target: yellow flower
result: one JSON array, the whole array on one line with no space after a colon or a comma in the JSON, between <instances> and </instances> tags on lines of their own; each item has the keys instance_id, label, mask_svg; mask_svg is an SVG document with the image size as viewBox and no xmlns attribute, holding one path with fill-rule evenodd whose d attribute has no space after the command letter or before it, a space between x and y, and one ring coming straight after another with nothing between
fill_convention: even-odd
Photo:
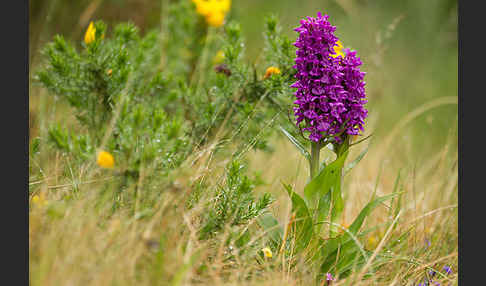
<instances>
[{"instance_id":1,"label":"yellow flower","mask_svg":"<svg viewBox=\"0 0 486 286\"><path fill-rule=\"evenodd\" d=\"M267 69L263 78L266 79L274 74L280 74L281 72L279 68L275 67L271 67L267 68Z\"/></svg>"},{"instance_id":2,"label":"yellow flower","mask_svg":"<svg viewBox=\"0 0 486 286\"><path fill-rule=\"evenodd\" d=\"M331 57L337 58L335 57L342 56L344 59L345 55L342 51L343 47L341 42L339 41L337 41L336 44L337 46L334 47L334 50L335 54L331 54Z\"/></svg>"},{"instance_id":3,"label":"yellow flower","mask_svg":"<svg viewBox=\"0 0 486 286\"><path fill-rule=\"evenodd\" d=\"M265 257L270 258L272 258L272 250L271 252L270 248L266 247L262 249L262 251Z\"/></svg>"},{"instance_id":4,"label":"yellow flower","mask_svg":"<svg viewBox=\"0 0 486 286\"><path fill-rule=\"evenodd\" d=\"M224 53L222 50L219 50L216 54L213 59L213 64L218 64L222 62L223 62L224 58L225 58Z\"/></svg>"},{"instance_id":5,"label":"yellow flower","mask_svg":"<svg viewBox=\"0 0 486 286\"><path fill-rule=\"evenodd\" d=\"M341 224L342 228L339 228L339 232L342 233L344 233L346 228L346 231L350 226L351 225L345 222L344 222Z\"/></svg>"},{"instance_id":6,"label":"yellow flower","mask_svg":"<svg viewBox=\"0 0 486 286\"><path fill-rule=\"evenodd\" d=\"M108 69L107 71L107 75L110 76L112 75L112 69Z\"/></svg>"},{"instance_id":7,"label":"yellow flower","mask_svg":"<svg viewBox=\"0 0 486 286\"><path fill-rule=\"evenodd\" d=\"M84 39L85 43L88 44L92 43L95 39L96 28L94 26L93 22L90 22L90 23L87 30L86 31Z\"/></svg>"},{"instance_id":8,"label":"yellow flower","mask_svg":"<svg viewBox=\"0 0 486 286\"><path fill-rule=\"evenodd\" d=\"M355 142L357 140L359 136L362 136L359 134L357 135L351 135L350 142ZM356 126L355 124L354 129L359 130L359 126L357 124Z\"/></svg>"},{"instance_id":9,"label":"yellow flower","mask_svg":"<svg viewBox=\"0 0 486 286\"><path fill-rule=\"evenodd\" d=\"M225 16L229 10L231 5L231 0L191 0L196 5L196 9L197 13L205 17L206 21L210 26L217 27L223 25Z\"/></svg>"},{"instance_id":10,"label":"yellow flower","mask_svg":"<svg viewBox=\"0 0 486 286\"><path fill-rule=\"evenodd\" d=\"M197 13L201 15L206 16L210 11L209 1L201 0L193 0L192 2L196 5L196 9Z\"/></svg>"},{"instance_id":11,"label":"yellow flower","mask_svg":"<svg viewBox=\"0 0 486 286\"><path fill-rule=\"evenodd\" d=\"M206 20L209 25L213 27L219 27L223 25L225 16L223 12L211 12L206 16Z\"/></svg>"},{"instance_id":12,"label":"yellow flower","mask_svg":"<svg viewBox=\"0 0 486 286\"><path fill-rule=\"evenodd\" d=\"M231 0L215 0L214 3L214 7L219 10L225 13L227 13L230 9L231 4Z\"/></svg>"},{"instance_id":13,"label":"yellow flower","mask_svg":"<svg viewBox=\"0 0 486 286\"><path fill-rule=\"evenodd\" d=\"M100 167L107 168L113 168L114 166L114 157L109 153L105 151L100 151L98 154L97 159L97 163Z\"/></svg>"},{"instance_id":14,"label":"yellow flower","mask_svg":"<svg viewBox=\"0 0 486 286\"><path fill-rule=\"evenodd\" d=\"M34 195L31 200L32 203L36 206L42 207L46 205L48 202L45 198L45 193L41 192L40 195Z\"/></svg>"},{"instance_id":15,"label":"yellow flower","mask_svg":"<svg viewBox=\"0 0 486 286\"><path fill-rule=\"evenodd\" d=\"M370 235L368 238L368 245L370 248L374 248L375 245L376 247L376 241L377 243L376 237L374 235Z\"/></svg>"}]
</instances>

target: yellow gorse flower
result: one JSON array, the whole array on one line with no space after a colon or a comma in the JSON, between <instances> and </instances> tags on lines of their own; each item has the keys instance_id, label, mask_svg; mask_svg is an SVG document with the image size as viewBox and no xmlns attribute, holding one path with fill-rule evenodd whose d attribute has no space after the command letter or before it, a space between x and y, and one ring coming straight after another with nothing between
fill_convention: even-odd
<instances>
[{"instance_id":1,"label":"yellow gorse flower","mask_svg":"<svg viewBox=\"0 0 486 286\"><path fill-rule=\"evenodd\" d=\"M84 38L85 43L88 44L93 43L91 42L95 41L96 28L94 26L93 22L90 22L90 23L87 30L86 31Z\"/></svg>"},{"instance_id":2,"label":"yellow gorse flower","mask_svg":"<svg viewBox=\"0 0 486 286\"><path fill-rule=\"evenodd\" d=\"M213 58L213 62L214 64L218 64L222 62L223 62L224 58L225 58L224 53L222 50L219 50Z\"/></svg>"},{"instance_id":3,"label":"yellow gorse flower","mask_svg":"<svg viewBox=\"0 0 486 286\"><path fill-rule=\"evenodd\" d=\"M48 201L46 200L45 195L43 192L39 194L41 195L34 195L31 200L32 203L36 206L42 207L46 205Z\"/></svg>"},{"instance_id":4,"label":"yellow gorse flower","mask_svg":"<svg viewBox=\"0 0 486 286\"><path fill-rule=\"evenodd\" d=\"M213 27L219 27L223 25L225 16L223 13L219 12L210 12L207 17L206 15L206 20L209 25Z\"/></svg>"},{"instance_id":5,"label":"yellow gorse flower","mask_svg":"<svg viewBox=\"0 0 486 286\"><path fill-rule=\"evenodd\" d=\"M114 161L114 157L108 152L104 151L100 151L98 154L97 159L97 163L100 167L107 168L113 168L115 163Z\"/></svg>"},{"instance_id":6,"label":"yellow gorse flower","mask_svg":"<svg viewBox=\"0 0 486 286\"><path fill-rule=\"evenodd\" d=\"M217 27L223 25L225 16L230 9L231 4L231 0L192 0L195 4L197 13L205 17L206 21L210 26Z\"/></svg>"},{"instance_id":7,"label":"yellow gorse flower","mask_svg":"<svg viewBox=\"0 0 486 286\"><path fill-rule=\"evenodd\" d=\"M273 256L271 249L267 247L266 247L262 249L262 251L265 257L270 258L272 258L272 254Z\"/></svg>"},{"instance_id":8,"label":"yellow gorse flower","mask_svg":"<svg viewBox=\"0 0 486 286\"><path fill-rule=\"evenodd\" d=\"M370 235L367 240L368 247L370 248L374 248L376 246L377 240L375 236L376 235Z\"/></svg>"},{"instance_id":9,"label":"yellow gorse flower","mask_svg":"<svg viewBox=\"0 0 486 286\"><path fill-rule=\"evenodd\" d=\"M343 47L341 42L339 41L337 41L335 46L334 49L335 54L331 54L331 57L337 58L335 57L342 56L344 59L345 55L342 51Z\"/></svg>"},{"instance_id":10,"label":"yellow gorse flower","mask_svg":"<svg viewBox=\"0 0 486 286\"><path fill-rule=\"evenodd\" d=\"M279 68L275 67L272 66L272 67L267 68L267 69L263 78L266 79L274 74L280 74L281 72Z\"/></svg>"}]
</instances>

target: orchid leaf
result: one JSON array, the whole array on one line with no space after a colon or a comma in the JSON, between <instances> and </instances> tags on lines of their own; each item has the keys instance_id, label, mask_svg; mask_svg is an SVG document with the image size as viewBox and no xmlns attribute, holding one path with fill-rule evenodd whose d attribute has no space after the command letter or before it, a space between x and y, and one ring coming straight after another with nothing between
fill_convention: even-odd
<instances>
[{"instance_id":1,"label":"orchid leaf","mask_svg":"<svg viewBox=\"0 0 486 286\"><path fill-rule=\"evenodd\" d=\"M310 155L303 144L298 141L298 140L282 127L280 125L280 129L289 140L300 152L310 163Z\"/></svg>"}]
</instances>

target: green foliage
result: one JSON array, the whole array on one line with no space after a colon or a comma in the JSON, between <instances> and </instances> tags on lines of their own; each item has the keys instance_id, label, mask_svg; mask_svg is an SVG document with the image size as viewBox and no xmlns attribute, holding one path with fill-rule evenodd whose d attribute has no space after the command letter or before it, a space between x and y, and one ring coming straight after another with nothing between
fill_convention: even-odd
<instances>
[{"instance_id":1,"label":"green foliage","mask_svg":"<svg viewBox=\"0 0 486 286\"><path fill-rule=\"evenodd\" d=\"M200 233L200 239L206 239L222 231L226 225L234 232L230 237L238 237L243 234L241 226L244 226L263 213L272 201L271 195L268 193L263 194L259 199L255 199L253 193L256 182L243 174L245 167L236 161L232 161L229 165L226 176L225 184L214 190L214 200L207 205Z\"/></svg>"},{"instance_id":2,"label":"green foliage","mask_svg":"<svg viewBox=\"0 0 486 286\"><path fill-rule=\"evenodd\" d=\"M291 223L294 227L289 228L290 235L281 243L285 243L287 253L307 253L309 259L319 265L317 272L316 279L321 279L328 273L338 274L341 278L349 275L353 270L362 266L366 263L369 256L360 243L358 238L365 234L359 231L366 217L370 215L372 210L384 202L395 197L399 193L394 193L385 196L372 199L362 210L348 229L338 224L344 205L341 188L341 180L345 173L356 165L366 154L368 147L349 164L345 166L345 161L349 152L349 143L346 139L341 145L333 143L330 149L336 153L336 159L327 165L323 164L318 174L313 177L304 188L304 196L302 197L292 190L291 186L283 184L292 202L292 214ZM284 134L296 148L309 162L315 159L295 137L281 127ZM295 240L295 248L288 248ZM267 228L273 226L267 223Z\"/></svg>"},{"instance_id":3,"label":"green foliage","mask_svg":"<svg viewBox=\"0 0 486 286\"><path fill-rule=\"evenodd\" d=\"M290 185L283 185L287 191L292 203L292 219L295 224L295 230L293 230L295 237L296 244L295 251L299 252L307 247L314 234L313 228L313 223L312 216L306 203L303 198L293 191Z\"/></svg>"},{"instance_id":4,"label":"green foliage","mask_svg":"<svg viewBox=\"0 0 486 286\"><path fill-rule=\"evenodd\" d=\"M248 63L245 58L245 43L240 25L232 19L221 29L209 27L196 14L191 1L179 1L169 5L167 22L162 25L162 30L152 30L141 37L137 27L129 23L118 24L110 34L103 21L96 21L95 41L77 46L57 36L43 48L44 65L37 73L37 79L49 92L65 101L71 108L79 126L65 126L55 122L47 129L50 146L76 159L80 169L82 164L92 162L101 147L114 155L116 164L114 173L117 184L112 184L113 211L124 204L131 206L136 220L153 215L152 206L161 199L164 190L173 185L171 173L193 154L214 143L217 147L210 156L222 155L230 160L224 181L214 187L197 182L185 204L190 209L201 202L204 211L200 217L199 239L208 240L228 231L229 237L239 248L247 245L254 237L254 229L248 226L254 220L266 232L263 241L274 250L283 249L286 256L308 254L320 275L330 272L344 276L354 267L365 263L368 255L357 239L365 233L359 230L373 209L395 195L375 198L362 210L349 229L343 232L337 223L344 208L341 186L342 176L359 162L366 154L367 148L352 162L344 167L348 153L349 141L342 145L328 145L336 154L336 160L322 167L305 187L301 196L288 185L284 185L292 204L292 216L290 227L285 231L267 209L273 200L268 192L255 199L254 190L260 180L247 177L239 160L249 149L271 150L266 140L277 128L271 128L276 125L309 162L313 160L308 141L299 140L300 130L289 118L292 102L295 49L288 37L283 34L275 16L267 16L264 33L264 58L262 63L255 61ZM264 78L265 70L270 67L276 67L282 72ZM219 50L225 55L222 63L215 63L213 59ZM40 140L35 140L31 147L34 156L39 149ZM188 270L188 266L176 273L175 282ZM144 186L138 185L142 177ZM101 195L109 193L105 188Z\"/></svg>"},{"instance_id":5,"label":"green foliage","mask_svg":"<svg viewBox=\"0 0 486 286\"><path fill-rule=\"evenodd\" d=\"M292 80L296 72L293 68L296 48L288 37L282 33L277 17L274 15L266 16L265 23L265 30L264 37L265 41L264 54L268 64L273 66L277 66L281 69L283 77L287 80Z\"/></svg>"}]
</instances>

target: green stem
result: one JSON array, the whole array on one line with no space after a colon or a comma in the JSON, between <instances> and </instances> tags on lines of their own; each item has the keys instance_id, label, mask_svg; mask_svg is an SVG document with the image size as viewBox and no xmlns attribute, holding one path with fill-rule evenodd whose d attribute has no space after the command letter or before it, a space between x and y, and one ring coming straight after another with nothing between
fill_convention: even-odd
<instances>
[{"instance_id":1,"label":"green stem","mask_svg":"<svg viewBox=\"0 0 486 286\"><path fill-rule=\"evenodd\" d=\"M322 145L318 142L312 142L311 145L311 150L310 169L310 180L311 180L318 174L319 168L319 158L321 146Z\"/></svg>"}]
</instances>

